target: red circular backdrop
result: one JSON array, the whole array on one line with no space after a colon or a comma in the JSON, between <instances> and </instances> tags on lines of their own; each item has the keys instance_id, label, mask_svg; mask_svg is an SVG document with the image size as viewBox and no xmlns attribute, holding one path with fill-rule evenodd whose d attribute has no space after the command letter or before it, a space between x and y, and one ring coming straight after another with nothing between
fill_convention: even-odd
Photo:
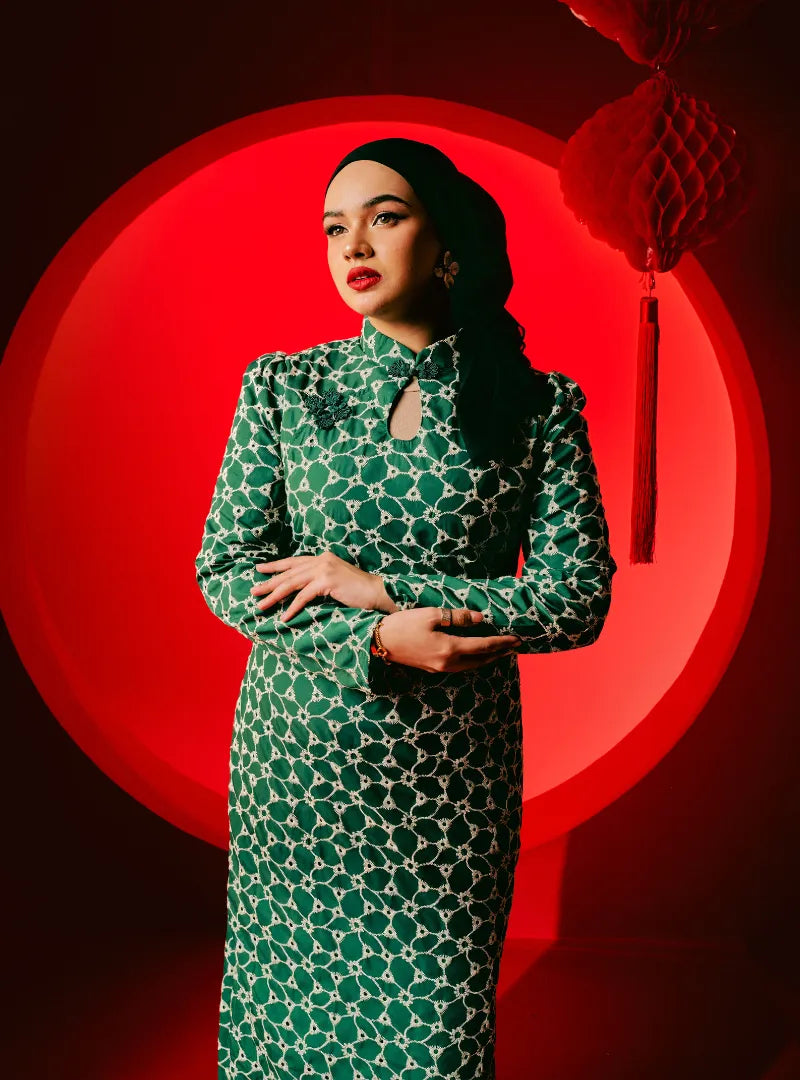
<instances>
[{"instance_id":1,"label":"red circular backdrop","mask_svg":"<svg viewBox=\"0 0 800 1080\"><path fill-rule=\"evenodd\" d=\"M101 205L54 258L19 319L2 367L6 558L2 573L3 604L11 636L44 701L85 752L131 795L181 828L225 847L228 753L234 707L250 643L209 613L194 579L194 562L244 367L263 351L288 350L359 333L361 319L344 306L329 278L320 219L327 176L351 146L379 136L400 135L435 143L494 194L505 211L515 284L508 307L525 326L528 353L536 367L561 370L581 383L618 569L607 626L596 645L572 652L520 657L524 691L526 796L523 847L554 838L599 810L641 778L685 731L711 694L737 645L760 577L769 515L769 462L759 394L733 320L695 259L685 255L674 273L658 277L661 330L659 405L659 512L655 564L628 566L639 278L621 255L592 240L562 203L556 171L563 143L523 124L473 107L433 99L391 96L310 101L257 114L202 135L149 166ZM282 275L287 262L306 268L300 286Z\"/></svg>"}]
</instances>

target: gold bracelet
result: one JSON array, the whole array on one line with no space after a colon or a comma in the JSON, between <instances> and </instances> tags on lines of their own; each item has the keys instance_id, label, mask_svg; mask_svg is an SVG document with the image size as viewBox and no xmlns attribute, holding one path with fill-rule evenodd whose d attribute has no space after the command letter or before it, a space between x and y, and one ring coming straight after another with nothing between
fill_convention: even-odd
<instances>
[{"instance_id":1,"label":"gold bracelet","mask_svg":"<svg viewBox=\"0 0 800 1080\"><path fill-rule=\"evenodd\" d=\"M380 637L380 625L386 617L385 615L378 620L373 629L374 653L382 658L385 662L391 662L388 658L388 651L385 646L384 646Z\"/></svg>"}]
</instances>

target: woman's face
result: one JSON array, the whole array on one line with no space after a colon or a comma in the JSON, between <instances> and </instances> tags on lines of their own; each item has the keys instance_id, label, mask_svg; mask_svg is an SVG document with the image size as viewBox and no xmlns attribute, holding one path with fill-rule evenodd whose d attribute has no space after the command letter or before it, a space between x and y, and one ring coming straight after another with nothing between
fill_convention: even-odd
<instances>
[{"instance_id":1,"label":"woman's face","mask_svg":"<svg viewBox=\"0 0 800 1080\"><path fill-rule=\"evenodd\" d=\"M323 227L327 235L328 264L336 287L347 305L362 316L375 316L387 321L408 322L430 310L432 301L442 289L442 282L433 272L443 250L429 216L402 175L381 163L369 160L349 162L334 178L325 197ZM347 280L360 270L372 274L358 289Z\"/></svg>"}]
</instances>

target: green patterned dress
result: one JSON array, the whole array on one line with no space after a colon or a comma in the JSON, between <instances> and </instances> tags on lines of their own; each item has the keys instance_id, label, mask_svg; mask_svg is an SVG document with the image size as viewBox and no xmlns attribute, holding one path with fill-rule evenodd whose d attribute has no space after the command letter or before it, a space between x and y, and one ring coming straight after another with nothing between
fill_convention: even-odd
<instances>
[{"instance_id":1,"label":"green patterned dress","mask_svg":"<svg viewBox=\"0 0 800 1080\"><path fill-rule=\"evenodd\" d=\"M546 653L591 645L601 632L610 602L614 564L583 408L586 398L577 383L560 372L535 372L543 403L516 458L476 468L467 453L454 416L459 376L458 331L417 352L381 333L366 317L359 336L320 344L296 353L268 352L248 364L196 561L197 582L212 613L253 641L235 711L230 759L228 912L218 1043L220 1080L493 1080L496 989L519 849L522 805L522 734L518 660L510 654L469 672L432 673L385 663L369 650L373 625L382 614L317 597L285 624L278 619L296 593L262 613L249 589L267 576L253 569L258 561L328 551L380 576L398 608L445 605L483 610L489 633L517 633L524 653ZM421 390L422 420L418 435L401 441L389 432L391 404L416 373ZM525 560L521 578L516 576L520 546Z\"/></svg>"}]
</instances>

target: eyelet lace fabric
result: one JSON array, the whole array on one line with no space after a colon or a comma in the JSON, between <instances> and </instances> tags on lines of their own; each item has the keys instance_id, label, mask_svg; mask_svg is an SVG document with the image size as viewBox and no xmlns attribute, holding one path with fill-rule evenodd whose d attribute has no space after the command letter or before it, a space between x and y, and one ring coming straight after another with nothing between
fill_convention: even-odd
<instances>
[{"instance_id":1,"label":"eyelet lace fabric","mask_svg":"<svg viewBox=\"0 0 800 1080\"><path fill-rule=\"evenodd\" d=\"M518 634L524 653L548 653L591 646L604 627L615 569L579 385L560 372L541 373L552 403L534 422L516 460L475 467L454 422L460 371L457 332L415 353L364 322L360 336L328 342L295 353L267 352L247 365L196 561L197 582L211 611L252 646L234 712L230 759L228 900L218 1044L219 1080L494 1080L497 980L511 905L522 818L522 735L519 662L513 655L466 672L428 672L386 663L369 652L373 625L384 614L317 597L286 623L279 619L295 593L261 613L249 589L266 577L253 569L261 560L329 551L379 576L400 612L419 607L467 607L484 611L484 632ZM385 410L414 371L425 384L425 428L407 452L387 435Z\"/></svg>"}]
</instances>

